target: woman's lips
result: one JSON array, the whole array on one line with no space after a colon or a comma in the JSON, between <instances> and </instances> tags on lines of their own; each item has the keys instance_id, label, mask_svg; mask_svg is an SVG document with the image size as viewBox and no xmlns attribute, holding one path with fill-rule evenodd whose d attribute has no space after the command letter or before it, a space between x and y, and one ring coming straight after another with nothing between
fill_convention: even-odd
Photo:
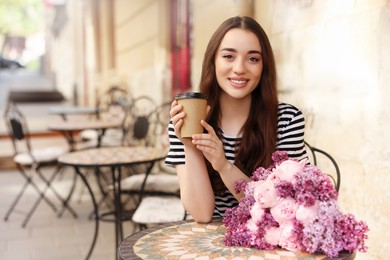
<instances>
[{"instance_id":1,"label":"woman's lips","mask_svg":"<svg viewBox=\"0 0 390 260\"><path fill-rule=\"evenodd\" d=\"M229 78L230 83L231 82L233 86L238 87L244 87L248 81L247 79L235 79Z\"/></svg>"}]
</instances>

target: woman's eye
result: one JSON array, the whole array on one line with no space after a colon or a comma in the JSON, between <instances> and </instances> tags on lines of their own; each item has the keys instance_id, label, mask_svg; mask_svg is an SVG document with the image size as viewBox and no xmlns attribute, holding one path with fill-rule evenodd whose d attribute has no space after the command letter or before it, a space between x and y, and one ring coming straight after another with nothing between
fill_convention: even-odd
<instances>
[{"instance_id":1,"label":"woman's eye","mask_svg":"<svg viewBox=\"0 0 390 260\"><path fill-rule=\"evenodd\" d=\"M260 58L254 57L250 57L247 59L251 62L259 62L260 60Z\"/></svg>"},{"instance_id":2,"label":"woman's eye","mask_svg":"<svg viewBox=\"0 0 390 260\"><path fill-rule=\"evenodd\" d=\"M230 54L226 54L222 56L224 59L233 59L234 57L234 56Z\"/></svg>"}]
</instances>

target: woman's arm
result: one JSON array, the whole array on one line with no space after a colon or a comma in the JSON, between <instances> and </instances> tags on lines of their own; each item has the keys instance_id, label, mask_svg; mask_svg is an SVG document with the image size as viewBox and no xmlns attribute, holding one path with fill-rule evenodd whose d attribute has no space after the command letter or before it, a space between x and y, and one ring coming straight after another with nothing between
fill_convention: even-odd
<instances>
[{"instance_id":1,"label":"woman's arm","mask_svg":"<svg viewBox=\"0 0 390 260\"><path fill-rule=\"evenodd\" d=\"M200 151L193 145L190 138L181 138L180 131L185 115L182 105L179 105L175 99L172 103L170 112L171 118L171 123L174 133L170 132L170 137L171 149L178 151L176 152L170 151L171 160L172 164L176 160L175 166L179 179L181 200L185 208L197 222L209 222L212 218L215 204L214 199L214 194L208 174L204 157Z\"/></svg>"},{"instance_id":2,"label":"woman's arm","mask_svg":"<svg viewBox=\"0 0 390 260\"><path fill-rule=\"evenodd\" d=\"M193 135L193 142L196 146L197 149L201 151L204 156L211 164L214 169L220 174L221 178L225 185L238 201L244 195L240 193L238 195L235 191L235 185L236 181L244 179L245 180L249 180L249 177L244 174L241 170L232 163L227 160L224 150L222 141L220 140L212 127L204 121L202 121L202 126L207 130L208 134L201 134Z\"/></svg>"},{"instance_id":3,"label":"woman's arm","mask_svg":"<svg viewBox=\"0 0 390 260\"><path fill-rule=\"evenodd\" d=\"M214 197L214 193L211 185L206 166L202 153L192 145L190 146L185 146L186 164L176 165L177 173L179 178L181 199L184 206L194 219L196 222L205 223L210 222L212 218L215 204Z\"/></svg>"}]
</instances>

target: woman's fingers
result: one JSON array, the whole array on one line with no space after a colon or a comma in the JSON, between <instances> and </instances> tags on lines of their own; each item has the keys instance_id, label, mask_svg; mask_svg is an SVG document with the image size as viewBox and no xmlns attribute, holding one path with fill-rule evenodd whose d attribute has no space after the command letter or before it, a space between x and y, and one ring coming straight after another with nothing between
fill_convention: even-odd
<instances>
[{"instance_id":1,"label":"woman's fingers","mask_svg":"<svg viewBox=\"0 0 390 260\"><path fill-rule=\"evenodd\" d=\"M179 105L177 101L175 100L174 100L171 105L170 113L171 119L172 122L175 127L177 123L185 117L185 113L182 110L182 105Z\"/></svg>"},{"instance_id":2,"label":"woman's fingers","mask_svg":"<svg viewBox=\"0 0 390 260\"><path fill-rule=\"evenodd\" d=\"M171 117L175 116L178 112L182 110L183 106L179 104L178 103L176 100L174 100L171 105L170 114Z\"/></svg>"},{"instance_id":3,"label":"woman's fingers","mask_svg":"<svg viewBox=\"0 0 390 260\"><path fill-rule=\"evenodd\" d=\"M225 165L227 160L225 156L223 144L221 140L218 137L213 127L206 122L202 120L201 123L208 133L206 134L199 134L193 135L193 144L202 152L206 159L210 162L212 166L216 171L220 171Z\"/></svg>"},{"instance_id":4,"label":"woman's fingers","mask_svg":"<svg viewBox=\"0 0 390 260\"><path fill-rule=\"evenodd\" d=\"M213 128L213 127L203 120L201 120L201 125L205 128L208 133L206 134L194 134L192 137L192 139L200 144L205 145L210 145L211 147L212 143L214 143L219 141L219 139L216 134Z\"/></svg>"},{"instance_id":5,"label":"woman's fingers","mask_svg":"<svg viewBox=\"0 0 390 260\"><path fill-rule=\"evenodd\" d=\"M213 161L217 160L222 156L224 156L223 144L216 134L215 131L211 125L202 120L201 123L208 133L206 134L196 134L192 136L193 141L192 139L193 144L197 145L197 148L202 151L206 158L213 164Z\"/></svg>"},{"instance_id":6,"label":"woman's fingers","mask_svg":"<svg viewBox=\"0 0 390 260\"><path fill-rule=\"evenodd\" d=\"M183 118L185 117L185 113L182 110L182 105L178 104L177 100L173 100L171 104L170 114L172 123L174 127L175 133L180 139L180 130L183 123Z\"/></svg>"},{"instance_id":7,"label":"woman's fingers","mask_svg":"<svg viewBox=\"0 0 390 260\"><path fill-rule=\"evenodd\" d=\"M205 128L208 133L212 135L216 135L215 131L214 131L213 127L203 120L201 120L201 125Z\"/></svg>"}]
</instances>

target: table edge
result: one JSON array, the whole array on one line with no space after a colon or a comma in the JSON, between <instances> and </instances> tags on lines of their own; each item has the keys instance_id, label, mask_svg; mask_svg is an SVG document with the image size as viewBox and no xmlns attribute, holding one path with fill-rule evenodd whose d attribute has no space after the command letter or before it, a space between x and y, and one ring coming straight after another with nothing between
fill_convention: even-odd
<instances>
[{"instance_id":1,"label":"table edge","mask_svg":"<svg viewBox=\"0 0 390 260\"><path fill-rule=\"evenodd\" d=\"M187 223L196 222L192 219L188 219L190 220L185 220L160 224L157 225L146 229L145 230L141 230L128 236L120 243L118 249L117 247L117 252L118 260L126 260L126 259L122 257L121 250L120 250L122 245L130 240L130 241L134 241L133 243L129 242L134 245L138 240L139 239L146 235L161 229L168 227L175 226ZM351 260L355 259L356 255L356 252L340 252L339 256L334 258L331 258L327 256L321 259L323 260ZM131 259L141 259L134 251L134 246L131 246L130 251L131 252L127 251L126 254L131 254ZM222 218L214 218L208 223L204 223L207 224L218 222L222 222Z\"/></svg>"}]
</instances>

